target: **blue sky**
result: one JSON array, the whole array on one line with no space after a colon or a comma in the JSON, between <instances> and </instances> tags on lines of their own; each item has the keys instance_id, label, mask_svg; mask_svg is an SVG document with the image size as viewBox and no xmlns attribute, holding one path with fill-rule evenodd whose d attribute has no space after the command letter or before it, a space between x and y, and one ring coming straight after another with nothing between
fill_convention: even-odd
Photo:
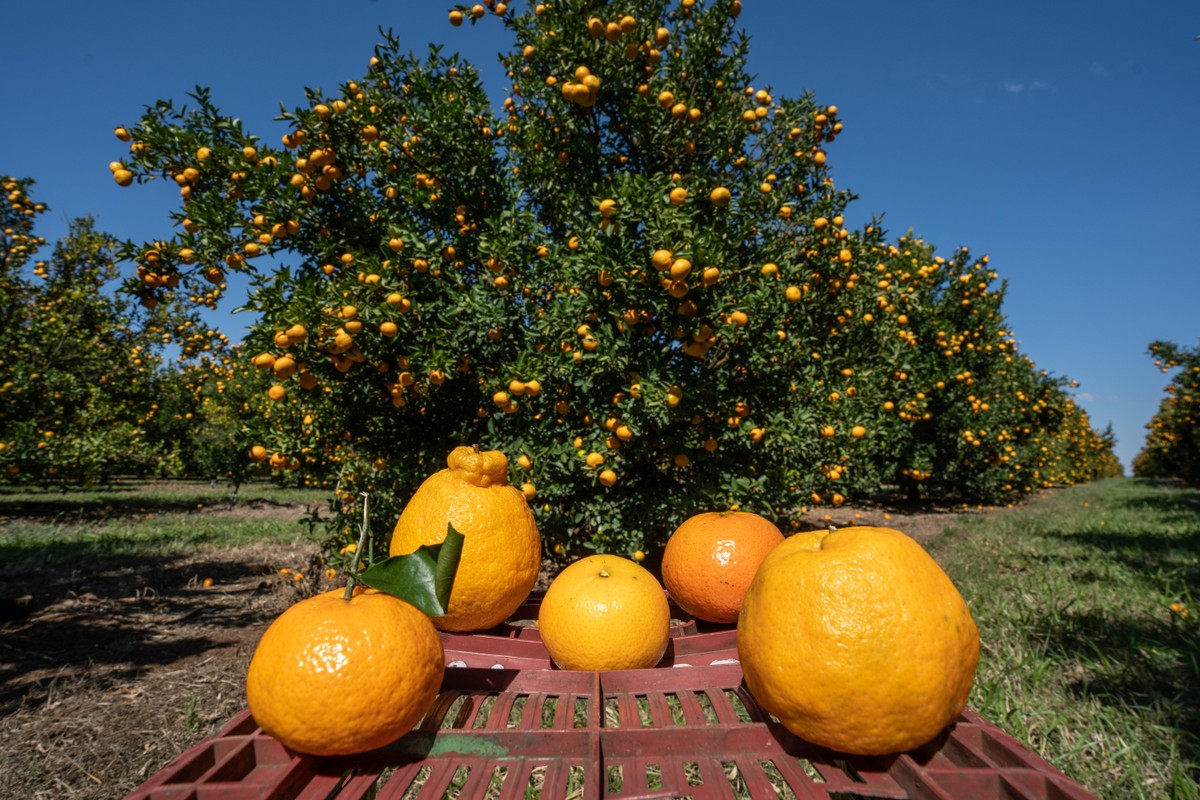
<instances>
[{"instance_id":1,"label":"blue sky","mask_svg":"<svg viewBox=\"0 0 1200 800\"><path fill-rule=\"evenodd\" d=\"M1023 350L1043 369L1078 380L1077 396L1097 427L1112 423L1125 465L1137 453L1168 378L1156 370L1145 346L1157 338L1195 345L1200 334L1200 40L1200 4L1191 1L969 3L945 1L812 3L795 0L745 0L740 23L751 38L751 72L778 97L812 91L819 102L837 104L847 129L829 151L836 184L859 195L847 218L856 225L879 213L893 235L911 229L946 253L962 245L986 255L1008 284L1006 312ZM51 206L39 232L53 242L74 216L93 214L101 228L121 237L158 238L168 232L167 213L179 196L170 185L121 190L106 165L126 152L111 128L136 122L145 106L163 97L180 100L196 85L211 86L216 104L268 141L285 132L272 118L281 106L301 105L305 85L334 91L339 83L364 74L381 26L395 30L409 49L442 42L489 72L498 97L503 83L494 56L508 44L497 21L454 29L447 22L448 3L346 0L335 5L307 0L249 5L229 0L195 4L142 0L114 3L48 1L9 4L5 11L4 124L0 126L0 172L36 178L35 198ZM247 320L224 316L215 319L235 341Z\"/></svg>"}]
</instances>

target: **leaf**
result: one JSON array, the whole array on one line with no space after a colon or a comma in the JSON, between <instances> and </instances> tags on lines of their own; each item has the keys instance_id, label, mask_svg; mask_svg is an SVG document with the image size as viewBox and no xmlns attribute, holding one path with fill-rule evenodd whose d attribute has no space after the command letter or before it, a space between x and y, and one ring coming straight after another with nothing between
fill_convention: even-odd
<instances>
[{"instance_id":1,"label":"leaf","mask_svg":"<svg viewBox=\"0 0 1200 800\"><path fill-rule=\"evenodd\" d=\"M438 599L443 608L448 607L451 592L461 556L464 540L464 536L453 527L448 521L446 538L438 548L435 572L435 592Z\"/></svg>"},{"instance_id":2,"label":"leaf","mask_svg":"<svg viewBox=\"0 0 1200 800\"><path fill-rule=\"evenodd\" d=\"M362 583L407 601L429 616L442 616L445 612L445 608L438 599L435 585L436 547L425 546L410 554L391 557L370 567L359 576Z\"/></svg>"},{"instance_id":3,"label":"leaf","mask_svg":"<svg viewBox=\"0 0 1200 800\"><path fill-rule=\"evenodd\" d=\"M464 536L448 524L446 540L439 545L425 546L410 554L391 557L370 567L359 576L361 583L407 601L429 616L436 617L445 615L461 554Z\"/></svg>"}]
</instances>

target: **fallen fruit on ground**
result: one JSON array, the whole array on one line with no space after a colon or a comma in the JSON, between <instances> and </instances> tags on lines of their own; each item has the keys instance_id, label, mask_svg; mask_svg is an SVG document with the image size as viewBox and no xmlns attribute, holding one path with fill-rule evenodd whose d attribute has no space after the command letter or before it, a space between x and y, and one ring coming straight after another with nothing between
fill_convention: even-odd
<instances>
[{"instance_id":1,"label":"fallen fruit on ground","mask_svg":"<svg viewBox=\"0 0 1200 800\"><path fill-rule=\"evenodd\" d=\"M667 540L662 562L663 582L672 599L684 610L698 619L723 623L736 621L745 595L760 564L769 552L784 541L784 536L772 522L752 511L702 512L686 519Z\"/></svg>"},{"instance_id":2,"label":"fallen fruit on ground","mask_svg":"<svg viewBox=\"0 0 1200 800\"><path fill-rule=\"evenodd\" d=\"M614 555L598 554L575 561L560 572L550 584L540 606L537 624L542 641L555 663L565 670L610 670L651 668L661 660L668 644L670 629L670 610L661 584L648 570L629 559Z\"/></svg>"},{"instance_id":3,"label":"fallen fruit on ground","mask_svg":"<svg viewBox=\"0 0 1200 800\"><path fill-rule=\"evenodd\" d=\"M393 531L389 555L408 555L422 546L439 544L445 539L448 523L464 535L464 543L446 615L433 618L434 626L446 631L478 631L493 627L504 621L526 600L537 579L541 561L541 540L524 494L507 483L507 457L500 451L481 451L465 446L454 449L447 458L448 467L426 478L405 507Z\"/></svg>"},{"instance_id":4,"label":"fallen fruit on ground","mask_svg":"<svg viewBox=\"0 0 1200 800\"><path fill-rule=\"evenodd\" d=\"M796 533L772 551L762 563L747 594L738 623L738 651L749 690L761 706L776 716L789 730L807 741L848 754L879 755L907 751L932 739L965 708L979 656L979 632L966 605L950 578L916 541L896 530L863 526L833 531Z\"/></svg>"},{"instance_id":5,"label":"fallen fruit on ground","mask_svg":"<svg viewBox=\"0 0 1200 800\"><path fill-rule=\"evenodd\" d=\"M342 588L300 601L283 612L268 628L257 645L246 676L247 704L258 726L293 750L314 755L345 755L364 752L388 744L414 728L435 700L443 676L444 655L440 637L427 616L409 603L377 590L356 588L348 601Z\"/></svg>"}]
</instances>

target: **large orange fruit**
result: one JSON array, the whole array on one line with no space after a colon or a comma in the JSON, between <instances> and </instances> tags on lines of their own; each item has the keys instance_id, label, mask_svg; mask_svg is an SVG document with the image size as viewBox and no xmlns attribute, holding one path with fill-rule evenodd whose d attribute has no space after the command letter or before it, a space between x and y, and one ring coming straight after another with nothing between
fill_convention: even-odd
<instances>
[{"instance_id":1,"label":"large orange fruit","mask_svg":"<svg viewBox=\"0 0 1200 800\"><path fill-rule=\"evenodd\" d=\"M527 598L538 577L541 558L541 543L534 519L523 494L507 483L507 457L499 451L482 452L466 446L455 448L447 458L448 467L430 476L422 483L404 509L394 529L389 555L408 555L422 546L444 542L449 522L465 539L446 615L432 619L436 627L449 631L474 631L492 628L507 619Z\"/></svg>"},{"instance_id":2,"label":"large orange fruit","mask_svg":"<svg viewBox=\"0 0 1200 800\"><path fill-rule=\"evenodd\" d=\"M932 739L965 708L979 656L979 634L968 608L949 577L915 540L894 529L854 527L831 532L806 532L793 535L765 558L746 596L738 624L738 651L748 688L759 703L802 739L845 753L878 755L907 751Z\"/></svg>"},{"instance_id":3,"label":"large orange fruit","mask_svg":"<svg viewBox=\"0 0 1200 800\"><path fill-rule=\"evenodd\" d=\"M357 588L348 601L342 588L303 600L284 611L268 628L259 641L247 672L246 691L249 708L257 724L267 733L297 751L315 755L344 755L363 752L388 744L414 728L434 702L443 677L444 657L441 639L428 617L409 603L376 590Z\"/></svg>"},{"instance_id":4,"label":"large orange fruit","mask_svg":"<svg viewBox=\"0 0 1200 800\"><path fill-rule=\"evenodd\" d=\"M736 621L746 592L759 565L769 552L784 540L784 536L772 522L752 512L702 512L685 520L668 539L662 562L663 582L672 599L683 609L696 618L723 623Z\"/></svg>"},{"instance_id":5,"label":"large orange fruit","mask_svg":"<svg viewBox=\"0 0 1200 800\"><path fill-rule=\"evenodd\" d=\"M542 641L555 663L565 670L609 670L651 668L661 660L668 644L670 628L670 610L662 587L653 574L636 563L620 556L599 553L571 563L554 578L541 603L537 623Z\"/></svg>"}]
</instances>

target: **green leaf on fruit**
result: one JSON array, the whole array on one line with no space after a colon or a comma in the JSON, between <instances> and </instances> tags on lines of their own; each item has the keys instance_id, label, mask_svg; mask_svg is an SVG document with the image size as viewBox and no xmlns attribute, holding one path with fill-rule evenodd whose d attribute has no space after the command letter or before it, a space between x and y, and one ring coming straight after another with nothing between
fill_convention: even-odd
<instances>
[{"instance_id":1,"label":"green leaf on fruit","mask_svg":"<svg viewBox=\"0 0 1200 800\"><path fill-rule=\"evenodd\" d=\"M438 546L438 552L435 562L435 593L443 609L448 608L453 584L461 556L464 540L463 535L456 530L452 524L448 523L446 539Z\"/></svg>"},{"instance_id":2,"label":"green leaf on fruit","mask_svg":"<svg viewBox=\"0 0 1200 800\"><path fill-rule=\"evenodd\" d=\"M449 523L446 538L441 544L423 546L413 553L392 557L372 565L358 577L363 584L405 600L432 617L443 616L447 609L455 575L461 555L464 537Z\"/></svg>"}]
</instances>

